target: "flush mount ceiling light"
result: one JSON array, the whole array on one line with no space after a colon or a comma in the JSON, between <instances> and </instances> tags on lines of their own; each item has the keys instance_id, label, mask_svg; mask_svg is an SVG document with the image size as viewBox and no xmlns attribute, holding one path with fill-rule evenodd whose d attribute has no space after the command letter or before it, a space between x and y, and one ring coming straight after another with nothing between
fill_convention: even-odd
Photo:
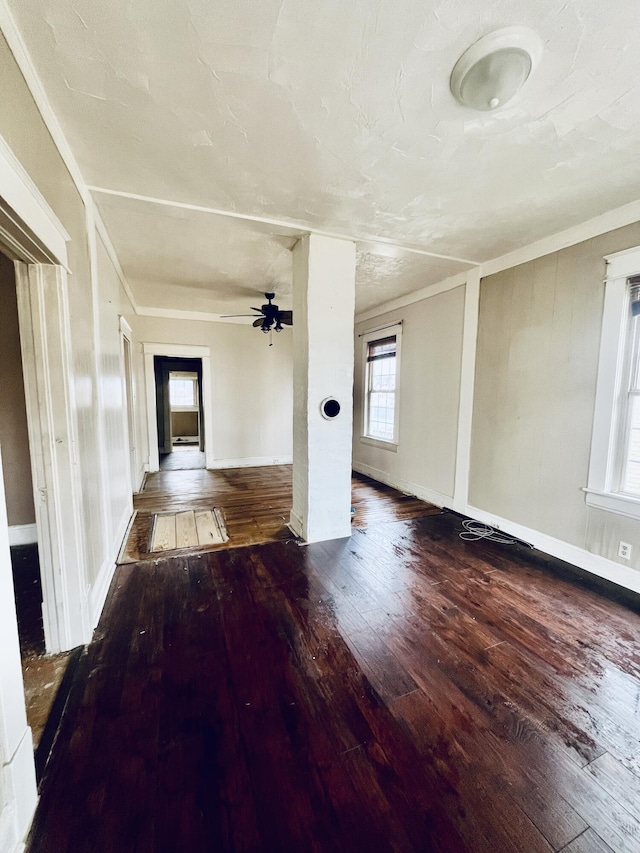
<instances>
[{"instance_id":1,"label":"flush mount ceiling light","mask_svg":"<svg viewBox=\"0 0 640 853\"><path fill-rule=\"evenodd\" d=\"M543 48L542 42L536 33L526 27L514 26L496 31L482 38L464 52L453 69L450 82L451 92L462 105L481 111L491 111L502 107L514 97L524 84L539 61Z\"/></svg>"}]
</instances>

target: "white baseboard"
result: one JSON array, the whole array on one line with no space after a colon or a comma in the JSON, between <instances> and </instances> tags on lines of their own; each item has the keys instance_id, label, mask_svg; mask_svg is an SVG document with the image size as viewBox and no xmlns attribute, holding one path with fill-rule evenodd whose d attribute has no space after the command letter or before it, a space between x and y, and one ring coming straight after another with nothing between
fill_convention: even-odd
<instances>
[{"instance_id":1,"label":"white baseboard","mask_svg":"<svg viewBox=\"0 0 640 853\"><path fill-rule=\"evenodd\" d=\"M290 512L290 520L288 526L292 533L299 538L304 540L304 525L301 518L292 510Z\"/></svg>"},{"instance_id":2,"label":"white baseboard","mask_svg":"<svg viewBox=\"0 0 640 853\"><path fill-rule=\"evenodd\" d=\"M441 493L427 488L418 484L392 476L386 472L368 465L364 463L353 461L352 468L357 472L363 474L392 487L406 494L412 495L420 499L442 508L453 508L453 497Z\"/></svg>"},{"instance_id":3,"label":"white baseboard","mask_svg":"<svg viewBox=\"0 0 640 853\"><path fill-rule=\"evenodd\" d=\"M270 456L258 457L247 457L223 459L216 459L211 467L214 469L220 469L244 467L257 467L279 465L292 464L293 459L291 455L286 456L280 456L274 457Z\"/></svg>"},{"instance_id":4,"label":"white baseboard","mask_svg":"<svg viewBox=\"0 0 640 853\"><path fill-rule=\"evenodd\" d=\"M102 564L96 581L89 592L89 604L91 623L91 630L95 629L101 615L109 588L116 566L116 561L120 552L122 541L129 528L132 511L131 505L127 505L126 509L118 525L114 540L110 545L110 552L108 557Z\"/></svg>"},{"instance_id":5,"label":"white baseboard","mask_svg":"<svg viewBox=\"0 0 640 853\"><path fill-rule=\"evenodd\" d=\"M466 515L497 528L533 546L540 551L562 560L599 577L640 594L640 571L628 567L548 535L492 514L468 504L466 511Z\"/></svg>"},{"instance_id":6,"label":"white baseboard","mask_svg":"<svg viewBox=\"0 0 640 853\"><path fill-rule=\"evenodd\" d=\"M38 542L37 527L35 523L32 524L14 525L9 526L9 542L10 546L34 544Z\"/></svg>"}]
</instances>

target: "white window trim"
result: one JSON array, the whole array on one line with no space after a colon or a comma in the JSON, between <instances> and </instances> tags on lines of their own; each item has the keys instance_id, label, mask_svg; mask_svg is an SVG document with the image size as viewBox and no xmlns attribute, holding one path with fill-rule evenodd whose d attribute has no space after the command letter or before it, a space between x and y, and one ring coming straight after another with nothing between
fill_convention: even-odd
<instances>
[{"instance_id":1,"label":"white window trim","mask_svg":"<svg viewBox=\"0 0 640 853\"><path fill-rule=\"evenodd\" d=\"M362 339L363 365L363 382L362 429L360 437L361 443L381 448L396 453L399 443L399 422L401 378L402 321L398 322L363 334ZM368 369L367 356L369 343L392 335L396 336L396 353L395 357L396 373L395 407L394 412L394 438L390 440L373 437L367 434L368 406Z\"/></svg>"},{"instance_id":2,"label":"white window trim","mask_svg":"<svg viewBox=\"0 0 640 853\"><path fill-rule=\"evenodd\" d=\"M617 491L619 456L618 450L621 430L619 401L625 369L624 363L626 336L628 325L628 277L640 274L640 247L604 257L607 263L607 272L595 405L588 484L584 489L588 505L628 517L640 519L640 498Z\"/></svg>"}]
</instances>

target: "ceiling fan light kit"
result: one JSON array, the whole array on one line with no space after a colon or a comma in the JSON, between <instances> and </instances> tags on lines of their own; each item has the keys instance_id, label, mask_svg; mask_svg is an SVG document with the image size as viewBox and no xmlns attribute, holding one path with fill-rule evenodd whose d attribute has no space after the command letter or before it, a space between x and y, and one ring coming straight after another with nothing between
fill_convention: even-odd
<instances>
[{"instance_id":1,"label":"ceiling fan light kit","mask_svg":"<svg viewBox=\"0 0 640 853\"><path fill-rule=\"evenodd\" d=\"M267 334L273 331L282 332L284 325L293 326L293 312L290 310L280 310L277 304L271 304L276 294L268 292L264 294L267 302L259 308L250 305L252 311L257 312L257 314L247 315L222 315L223 318L244 317L251 317L255 318L252 324L253 328L260 328L263 333ZM270 347L272 344L270 337Z\"/></svg>"},{"instance_id":2,"label":"ceiling fan light kit","mask_svg":"<svg viewBox=\"0 0 640 853\"><path fill-rule=\"evenodd\" d=\"M522 26L511 26L496 31L480 39L465 51L454 66L450 80L451 92L461 105L480 111L493 111L505 105L518 93L538 64L543 51L542 41L534 31Z\"/></svg>"}]
</instances>

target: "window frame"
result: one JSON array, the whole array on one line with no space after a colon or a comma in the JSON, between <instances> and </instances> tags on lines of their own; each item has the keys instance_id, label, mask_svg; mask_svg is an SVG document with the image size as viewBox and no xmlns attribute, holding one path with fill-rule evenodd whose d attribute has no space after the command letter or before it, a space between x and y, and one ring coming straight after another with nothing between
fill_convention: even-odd
<instances>
[{"instance_id":1,"label":"window frame","mask_svg":"<svg viewBox=\"0 0 640 853\"><path fill-rule=\"evenodd\" d=\"M633 365L632 352L640 340L640 323L635 322L635 334L632 334L634 324L629 312L630 294L629 278L640 274L640 246L604 257L607 264L604 303L588 483L584 490L587 505L628 517L640 519L640 496L621 491L624 467L626 460L626 441L630 404L629 387Z\"/></svg>"},{"instance_id":2,"label":"window frame","mask_svg":"<svg viewBox=\"0 0 640 853\"><path fill-rule=\"evenodd\" d=\"M360 441L365 444L396 452L399 444L399 422L401 379L402 321L385 327L362 334L362 353L363 365L362 376L363 380L362 417ZM395 365L396 386L395 390L393 438L389 439L380 438L369 434L369 373L368 350L370 344L390 338L395 337L396 342Z\"/></svg>"}]
</instances>

